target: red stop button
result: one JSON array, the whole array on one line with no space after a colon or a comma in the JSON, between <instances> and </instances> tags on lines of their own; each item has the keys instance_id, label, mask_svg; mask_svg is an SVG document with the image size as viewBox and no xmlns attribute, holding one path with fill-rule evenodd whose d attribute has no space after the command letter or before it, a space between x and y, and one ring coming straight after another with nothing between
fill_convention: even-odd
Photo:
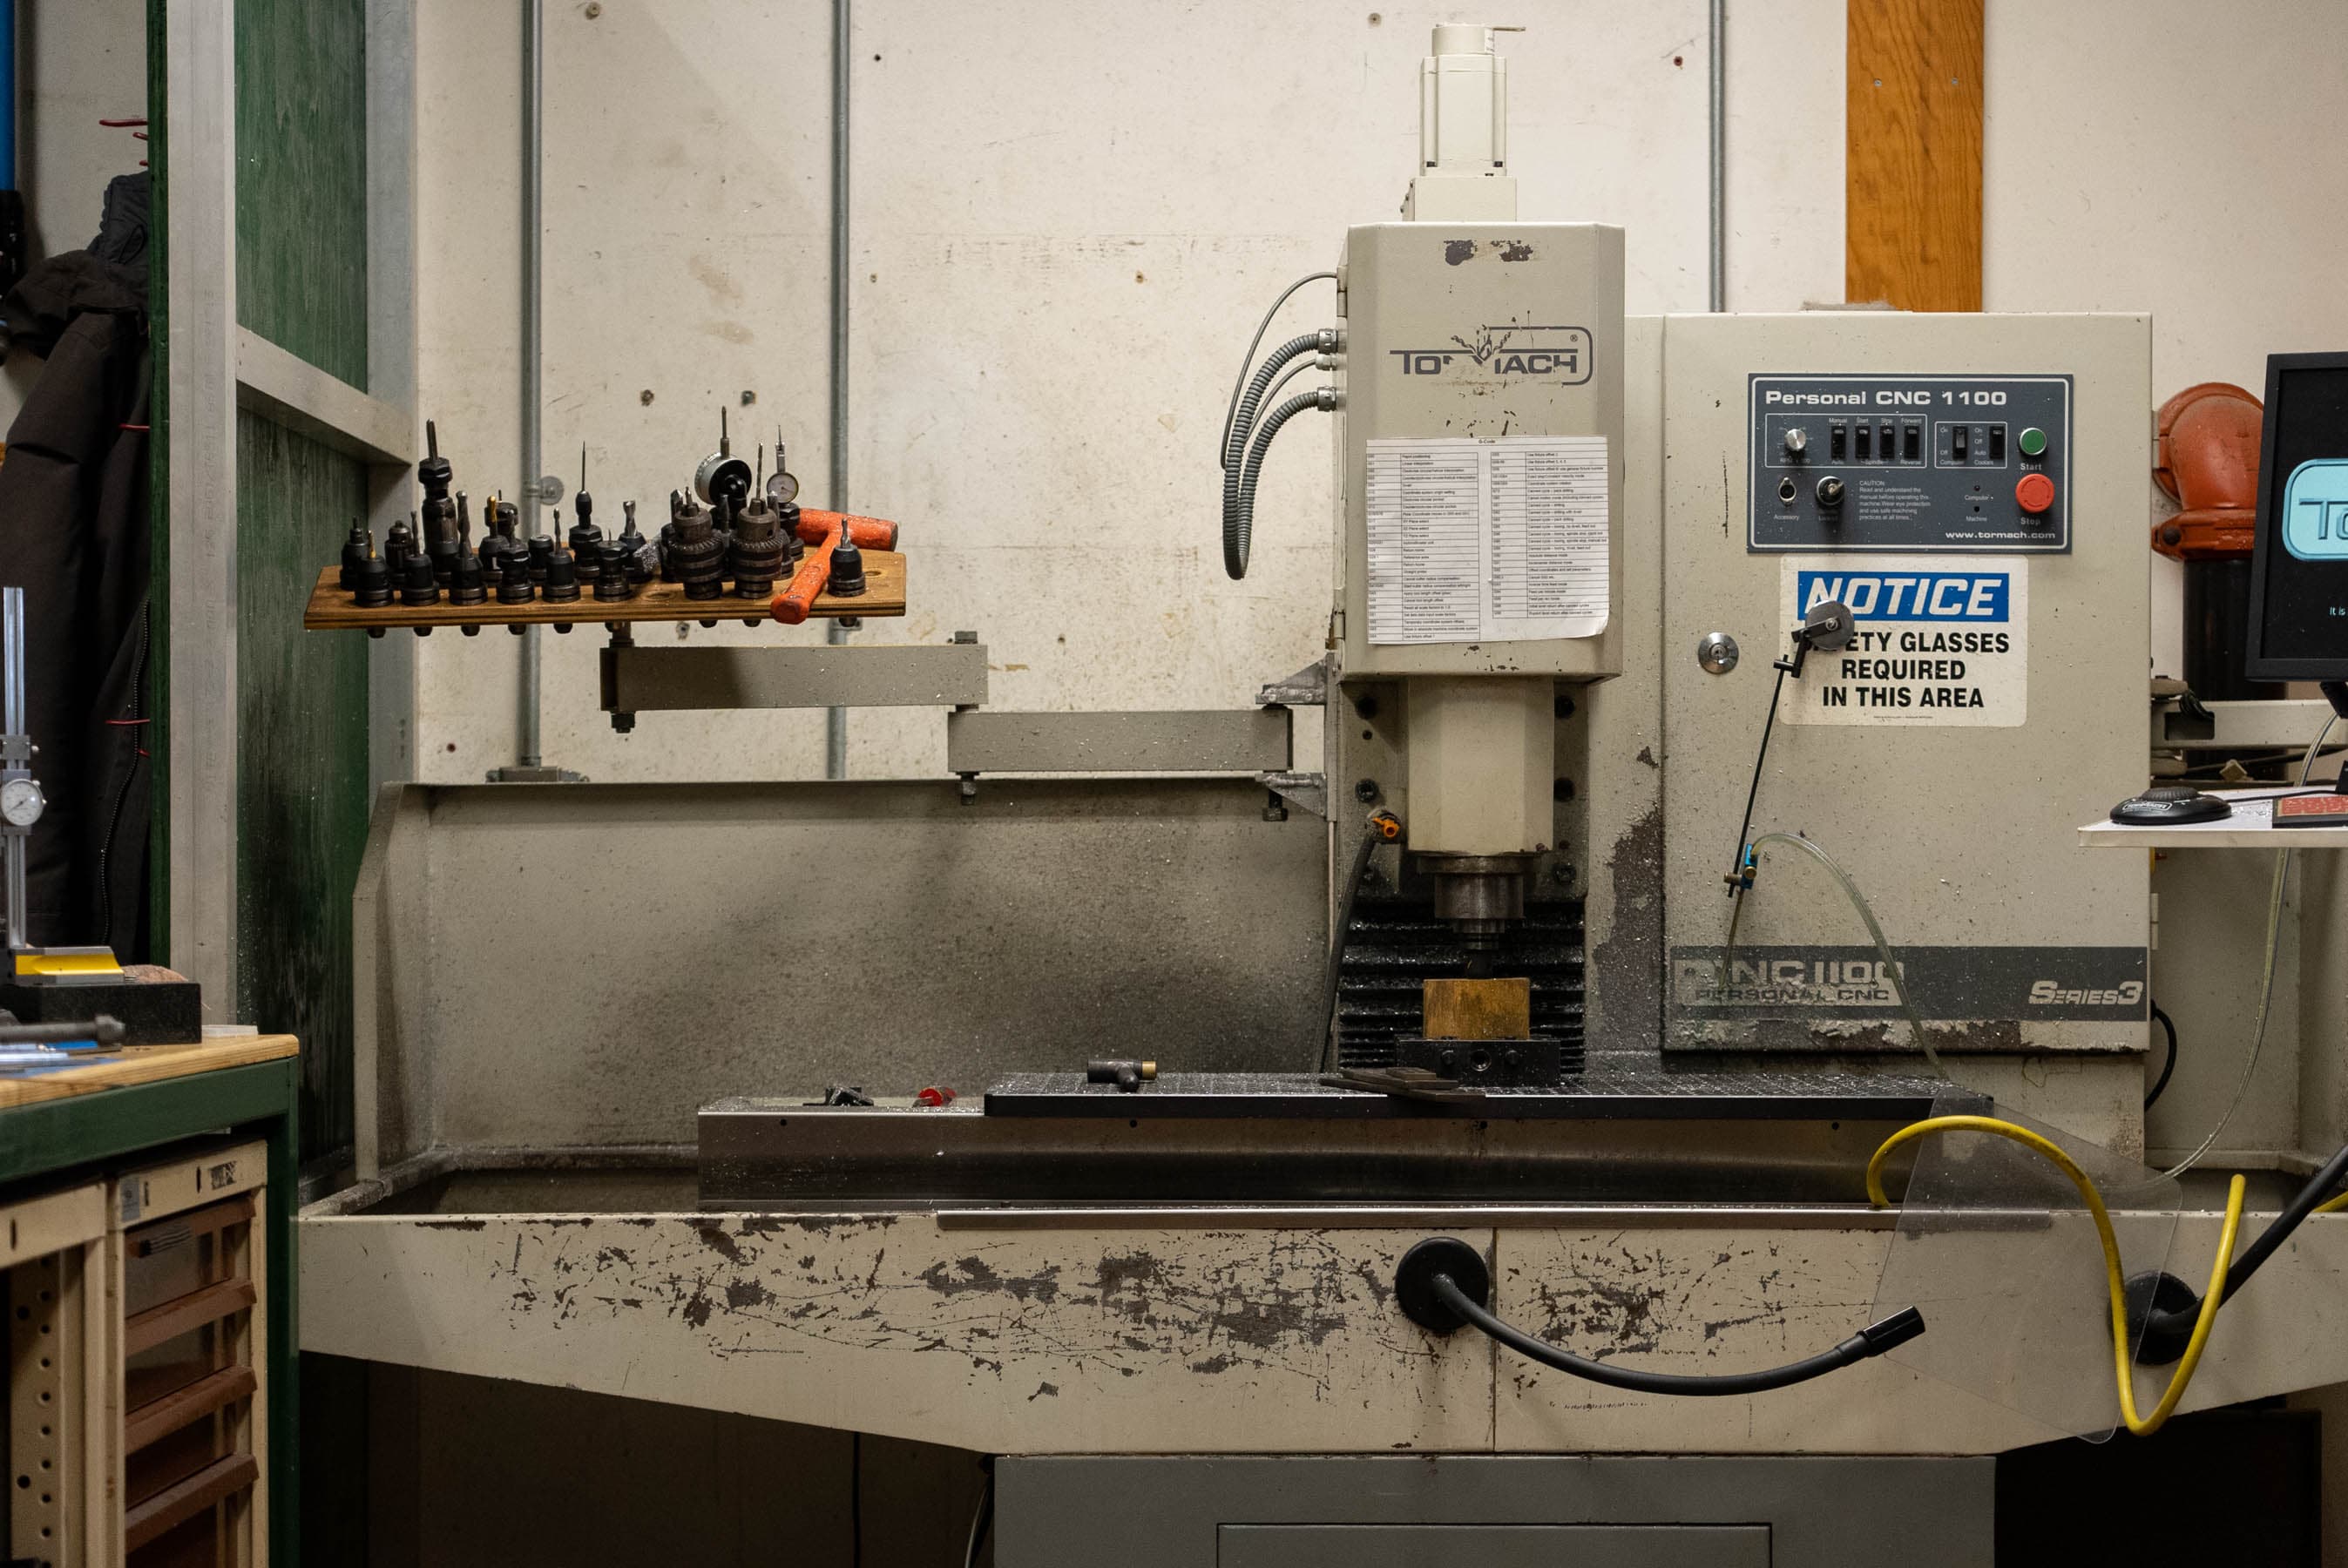
<instances>
[{"instance_id":1,"label":"red stop button","mask_svg":"<svg viewBox=\"0 0 2348 1568\"><path fill-rule=\"evenodd\" d=\"M2044 514L2050 510L2055 500L2055 485L2049 476L2042 472L2032 472L2022 477L2015 487L2015 498L2020 508L2024 513L2035 516Z\"/></svg>"}]
</instances>

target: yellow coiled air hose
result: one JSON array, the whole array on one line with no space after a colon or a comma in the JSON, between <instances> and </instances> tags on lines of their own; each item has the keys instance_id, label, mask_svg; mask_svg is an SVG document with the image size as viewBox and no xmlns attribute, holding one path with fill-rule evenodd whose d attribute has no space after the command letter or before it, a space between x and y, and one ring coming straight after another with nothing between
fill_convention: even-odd
<instances>
[{"instance_id":1,"label":"yellow coiled air hose","mask_svg":"<svg viewBox=\"0 0 2348 1568\"><path fill-rule=\"evenodd\" d=\"M2006 1138L2043 1154L2070 1179L2094 1216L2106 1262L2116 1384L2121 1414L2130 1433L2142 1437L2157 1432L2173 1412L2194 1374L2219 1310L2245 1202L2246 1183L2239 1173L2231 1178L2215 1265L2188 1344L2161 1398L2148 1417L2139 1417L2135 1399L2127 1317L2126 1283L2118 1246L2103 1199L2091 1178L2060 1146L2036 1132L2013 1122L1976 1114L1927 1118L1902 1129L1885 1141L1870 1158L1865 1176L1869 1199L1878 1208L1890 1206L1880 1178L1887 1157L1901 1145L1937 1132L1979 1132ZM2323 1213L2348 1206L2347 1193L2314 1211Z\"/></svg>"}]
</instances>

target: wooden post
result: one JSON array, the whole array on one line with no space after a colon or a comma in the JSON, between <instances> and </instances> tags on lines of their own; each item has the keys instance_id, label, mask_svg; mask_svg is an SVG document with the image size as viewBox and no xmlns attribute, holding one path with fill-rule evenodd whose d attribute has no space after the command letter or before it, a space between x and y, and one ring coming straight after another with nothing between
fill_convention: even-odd
<instances>
[{"instance_id":1,"label":"wooden post","mask_svg":"<svg viewBox=\"0 0 2348 1568\"><path fill-rule=\"evenodd\" d=\"M1979 311L1982 307L1982 166L1984 0L1847 0L1846 298L1917 311Z\"/></svg>"}]
</instances>

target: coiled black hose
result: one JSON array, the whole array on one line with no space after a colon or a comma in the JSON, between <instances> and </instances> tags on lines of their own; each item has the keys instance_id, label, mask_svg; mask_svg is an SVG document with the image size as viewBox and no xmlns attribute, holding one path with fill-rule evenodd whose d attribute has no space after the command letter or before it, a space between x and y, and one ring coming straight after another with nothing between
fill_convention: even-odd
<instances>
[{"instance_id":1,"label":"coiled black hose","mask_svg":"<svg viewBox=\"0 0 2348 1568\"><path fill-rule=\"evenodd\" d=\"M1334 389L1324 388L1295 395L1274 408L1256 429L1245 457L1234 475L1227 475L1227 487L1235 491L1235 504L1226 511L1224 531L1224 560L1228 575L1235 580L1245 578L1251 542L1252 508L1258 474L1264 455L1282 425L1296 414L1316 407L1334 407Z\"/></svg>"}]
</instances>

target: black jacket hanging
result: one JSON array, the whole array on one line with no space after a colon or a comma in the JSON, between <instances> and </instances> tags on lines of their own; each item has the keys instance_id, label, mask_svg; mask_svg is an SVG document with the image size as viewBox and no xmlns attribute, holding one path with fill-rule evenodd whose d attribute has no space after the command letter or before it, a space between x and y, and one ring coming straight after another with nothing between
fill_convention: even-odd
<instances>
[{"instance_id":1,"label":"black jacket hanging","mask_svg":"<svg viewBox=\"0 0 2348 1568\"><path fill-rule=\"evenodd\" d=\"M44 354L47 362L9 432L0 472L0 583L26 589L27 702L33 764L49 805L32 835L27 880L29 938L38 944L108 943L126 963L143 958L147 946L150 684L149 412L150 369L147 311L146 177L118 179L108 191L105 230L89 249L39 262L0 302L0 327L7 351Z\"/></svg>"}]
</instances>

